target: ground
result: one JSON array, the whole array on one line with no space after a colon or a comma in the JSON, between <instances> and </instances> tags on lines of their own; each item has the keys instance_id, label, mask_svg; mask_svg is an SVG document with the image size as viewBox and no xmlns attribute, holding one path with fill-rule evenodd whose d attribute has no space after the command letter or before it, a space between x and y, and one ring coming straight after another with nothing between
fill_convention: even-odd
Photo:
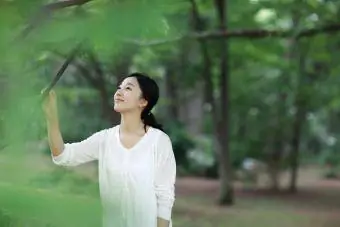
<instances>
[{"instance_id":1,"label":"ground","mask_svg":"<svg viewBox=\"0 0 340 227\"><path fill-rule=\"evenodd\" d=\"M279 194L274 194L262 189L252 190L244 190L239 182L235 186L235 205L228 207L221 207L217 205L217 200L219 188L219 181L188 177L179 177L176 186L176 201L173 215L174 227L263 227L340 227L340 181L323 179L321 169L315 166L302 168L299 173L298 193L294 194L283 193ZM71 227L76 227L83 223L87 223L81 227L94 225L88 225L96 220L84 219L84 215L90 218L98 202L80 196L70 195L55 188L69 188L69 184L51 183L43 189L29 186L28 182L35 176L42 173L49 176L51 169L56 167L51 162L50 158L39 155L20 156L5 157L0 155L0 208L6 208L12 215L21 220L21 224L13 225L17 227L45 227L45 225L28 225L26 220L31 219L54 222L56 226ZM73 190L82 189L87 182L79 181L72 186ZM79 217L71 219L74 224L64 215L68 213L73 214L75 210L79 213ZM86 167L77 169L78 173L82 174L89 169ZM283 185L288 180L287 176L283 174ZM0 227L14 226L1 224L1 213L0 216ZM85 176L93 176L93 172L89 171Z\"/></svg>"},{"instance_id":2,"label":"ground","mask_svg":"<svg viewBox=\"0 0 340 227\"><path fill-rule=\"evenodd\" d=\"M180 217L184 216L187 221L186 225L179 223L179 226L254 226L296 227L336 227L340 226L340 202L339 198L340 192L340 181L322 179L319 169L311 167L300 170L299 190L296 194L280 193L273 193L263 189L253 190L244 190L240 185L236 185L235 195L236 197L234 206L221 208L217 204L219 185L218 181L212 180L193 178L182 178L178 180L177 185L178 206L175 215ZM282 176L284 182L288 176Z\"/></svg>"}]
</instances>

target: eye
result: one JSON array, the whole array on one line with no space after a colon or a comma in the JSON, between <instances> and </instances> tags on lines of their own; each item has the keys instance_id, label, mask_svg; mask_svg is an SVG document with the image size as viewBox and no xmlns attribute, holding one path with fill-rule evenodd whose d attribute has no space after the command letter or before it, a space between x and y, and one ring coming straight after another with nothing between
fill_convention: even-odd
<instances>
[{"instance_id":1,"label":"eye","mask_svg":"<svg viewBox=\"0 0 340 227\"><path fill-rule=\"evenodd\" d=\"M125 88L128 90L132 90L132 88L128 86L128 87Z\"/></svg>"}]
</instances>

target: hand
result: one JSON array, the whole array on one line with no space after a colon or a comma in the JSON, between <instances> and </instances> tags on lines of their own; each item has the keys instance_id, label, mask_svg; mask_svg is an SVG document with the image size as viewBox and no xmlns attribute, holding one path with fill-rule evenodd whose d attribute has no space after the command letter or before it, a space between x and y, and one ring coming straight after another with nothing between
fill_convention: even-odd
<instances>
[{"instance_id":1,"label":"hand","mask_svg":"<svg viewBox=\"0 0 340 227\"><path fill-rule=\"evenodd\" d=\"M170 223L169 221L162 218L157 217L157 227L169 227Z\"/></svg>"},{"instance_id":2,"label":"hand","mask_svg":"<svg viewBox=\"0 0 340 227\"><path fill-rule=\"evenodd\" d=\"M43 104L43 110L45 114L46 119L49 121L57 121L58 119L57 101L57 97L55 92L52 90L51 90L46 98L44 99Z\"/></svg>"}]
</instances>

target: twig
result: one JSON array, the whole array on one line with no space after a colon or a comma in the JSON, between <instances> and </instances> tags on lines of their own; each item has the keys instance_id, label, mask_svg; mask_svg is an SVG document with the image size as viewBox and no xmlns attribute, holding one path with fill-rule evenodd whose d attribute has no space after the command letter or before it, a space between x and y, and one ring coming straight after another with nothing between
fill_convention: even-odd
<instances>
[{"instance_id":1,"label":"twig","mask_svg":"<svg viewBox=\"0 0 340 227\"><path fill-rule=\"evenodd\" d=\"M66 70L68 66L73 60L80 49L81 44L78 44L71 52L62 65L56 74L51 82L42 92L42 94L41 94L43 99L46 97L51 90L56 84L59 81L63 74Z\"/></svg>"}]
</instances>

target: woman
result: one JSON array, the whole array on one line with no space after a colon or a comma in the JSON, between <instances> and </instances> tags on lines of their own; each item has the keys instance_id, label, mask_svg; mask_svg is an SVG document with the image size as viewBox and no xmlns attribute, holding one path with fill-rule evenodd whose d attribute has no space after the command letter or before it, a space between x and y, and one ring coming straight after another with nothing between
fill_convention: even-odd
<instances>
[{"instance_id":1,"label":"woman","mask_svg":"<svg viewBox=\"0 0 340 227\"><path fill-rule=\"evenodd\" d=\"M159 95L159 88L154 80L140 73L133 73L123 80L114 96L114 110L120 113L121 121L119 125L95 133L88 138L80 142L64 144L59 128L56 97L54 91L50 92L44 106L48 129L48 138L54 164L65 166L75 166L98 159L100 195L103 207L103 226L108 227L166 227L171 226L171 216L174 199L174 187L176 175L176 164L170 139L162 130L161 126L157 123L151 111L158 101Z\"/></svg>"}]
</instances>

